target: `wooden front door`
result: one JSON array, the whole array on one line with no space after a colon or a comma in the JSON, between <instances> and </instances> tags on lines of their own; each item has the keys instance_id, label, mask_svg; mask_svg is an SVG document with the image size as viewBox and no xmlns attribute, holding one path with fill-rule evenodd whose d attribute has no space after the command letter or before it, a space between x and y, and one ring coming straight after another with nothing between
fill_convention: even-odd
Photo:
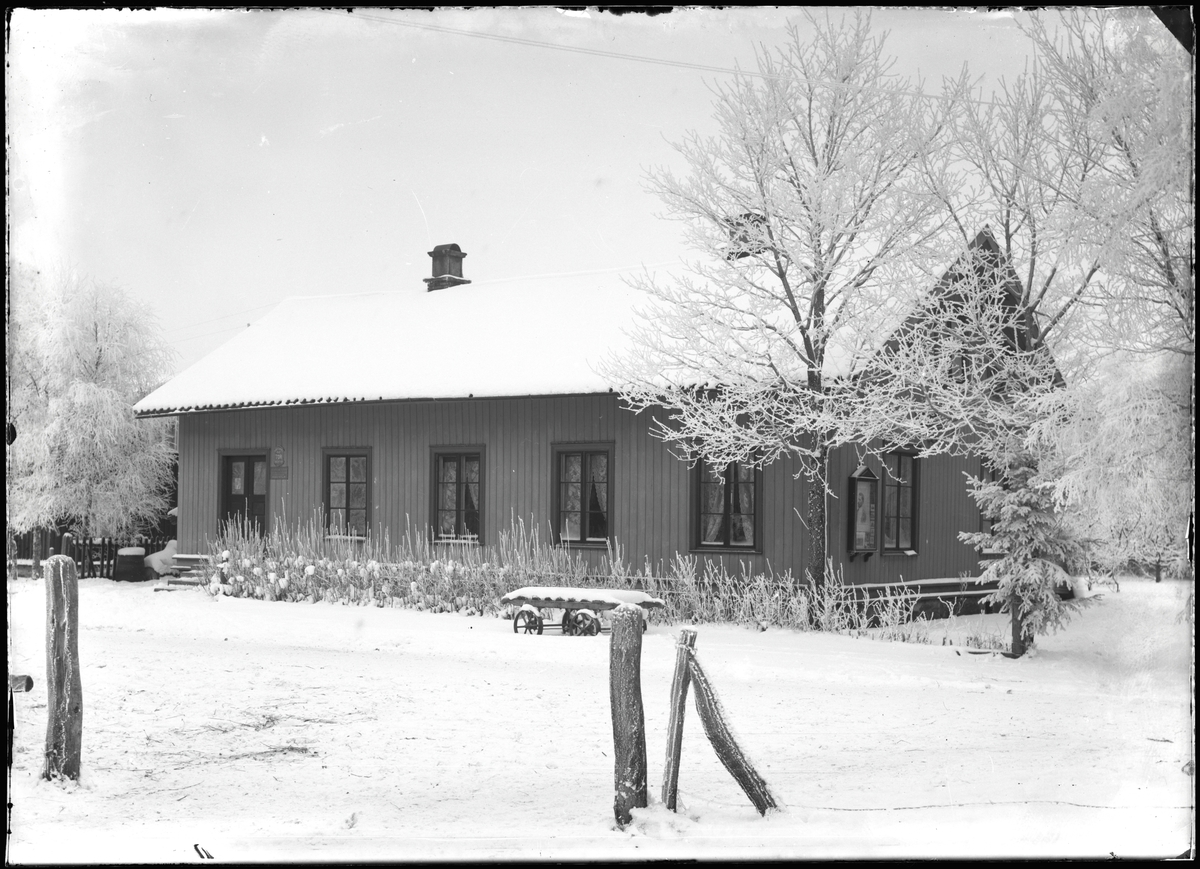
<instances>
[{"instance_id":1,"label":"wooden front door","mask_svg":"<svg viewBox=\"0 0 1200 869\"><path fill-rule=\"evenodd\" d=\"M223 457L221 519L223 524L231 521L239 524L252 523L262 534L266 528L266 511L268 468L266 455L241 455Z\"/></svg>"}]
</instances>

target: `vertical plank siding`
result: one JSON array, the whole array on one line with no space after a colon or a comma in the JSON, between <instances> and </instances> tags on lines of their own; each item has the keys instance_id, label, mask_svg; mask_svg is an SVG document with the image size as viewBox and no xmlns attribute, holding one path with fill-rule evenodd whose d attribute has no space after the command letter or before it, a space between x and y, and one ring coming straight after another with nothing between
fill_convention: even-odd
<instances>
[{"instance_id":1,"label":"vertical plank siding","mask_svg":"<svg viewBox=\"0 0 1200 869\"><path fill-rule=\"evenodd\" d=\"M980 530L980 514L967 489L967 475L979 476L979 460L945 455L918 459L917 484L915 494L917 521L914 555L885 553L879 550L866 561L861 556L850 562L848 556L848 534L851 507L847 504L849 478L861 462L853 448L844 448L831 455L829 473L833 495L829 502L829 552L840 560L845 580L849 583L880 583L907 580L975 576L979 575L979 557L973 548L958 539L958 532ZM880 488L886 473L878 461L869 458L864 462L880 479ZM883 495L881 487L878 498L879 511L883 510ZM882 538L882 525L877 522L877 538Z\"/></svg>"},{"instance_id":2,"label":"vertical plank siding","mask_svg":"<svg viewBox=\"0 0 1200 869\"><path fill-rule=\"evenodd\" d=\"M323 504L323 448L371 447L371 522L373 532L398 540L410 529L425 534L431 522L431 446L484 445L483 535L485 544L497 543L501 531L520 519L544 541L552 539L553 445L569 443L612 443L610 527L631 567L662 569L692 545L688 467L652 434L653 415L623 410L615 394L369 403L286 407L187 414L179 418L180 551L201 553L217 532L220 456L223 451L284 449L288 478L268 480L268 521L306 522ZM842 562L847 582L872 582L959 575L961 571L977 572L974 552L956 540L956 531L978 529L978 515L965 490L964 470L977 471L977 464L949 458L920 461L918 556L876 556L867 561L846 561L844 484L858 463L853 450L840 450L831 455L829 554ZM807 484L792 461L785 458L762 470L762 541L758 553L699 554L699 558L721 560L727 570L803 574L807 534L804 524ZM591 550L588 556L598 564L604 552Z\"/></svg>"}]
</instances>

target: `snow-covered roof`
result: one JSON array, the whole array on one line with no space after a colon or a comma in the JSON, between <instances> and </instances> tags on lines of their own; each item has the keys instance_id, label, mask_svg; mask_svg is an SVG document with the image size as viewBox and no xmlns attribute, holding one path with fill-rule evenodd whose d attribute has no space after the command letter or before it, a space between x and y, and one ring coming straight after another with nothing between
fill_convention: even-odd
<instances>
[{"instance_id":1,"label":"snow-covered roof","mask_svg":"<svg viewBox=\"0 0 1200 869\"><path fill-rule=\"evenodd\" d=\"M421 285L382 292L287 299L250 327L135 404L135 411L142 416L262 406L390 400L601 393L614 386L593 370L604 357L629 345L627 334L642 295L625 285L618 273L472 283L429 292Z\"/></svg>"}]
</instances>

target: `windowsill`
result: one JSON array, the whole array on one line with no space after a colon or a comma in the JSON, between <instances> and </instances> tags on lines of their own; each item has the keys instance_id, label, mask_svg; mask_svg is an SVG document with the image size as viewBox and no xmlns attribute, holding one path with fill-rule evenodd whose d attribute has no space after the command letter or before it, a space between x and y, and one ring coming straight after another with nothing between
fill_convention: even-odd
<instances>
[{"instance_id":1,"label":"windowsill","mask_svg":"<svg viewBox=\"0 0 1200 869\"><path fill-rule=\"evenodd\" d=\"M597 550L607 550L609 546L608 541L566 541L560 540L555 544L561 548L568 549Z\"/></svg>"},{"instance_id":2,"label":"windowsill","mask_svg":"<svg viewBox=\"0 0 1200 869\"><path fill-rule=\"evenodd\" d=\"M457 538L441 537L432 539L435 545L446 545L477 546L482 544L478 537L466 538Z\"/></svg>"},{"instance_id":3,"label":"windowsill","mask_svg":"<svg viewBox=\"0 0 1200 869\"><path fill-rule=\"evenodd\" d=\"M701 554L734 555L742 554L749 555L762 555L764 550L760 547L706 546L694 546L689 549L689 554Z\"/></svg>"},{"instance_id":4,"label":"windowsill","mask_svg":"<svg viewBox=\"0 0 1200 869\"><path fill-rule=\"evenodd\" d=\"M365 542L368 538L365 536L333 534L327 534L323 536L325 540L334 541L332 540L359 542Z\"/></svg>"},{"instance_id":5,"label":"windowsill","mask_svg":"<svg viewBox=\"0 0 1200 869\"><path fill-rule=\"evenodd\" d=\"M910 549L906 550L884 550L881 554L883 558L904 557L916 557L919 553L915 550Z\"/></svg>"}]
</instances>

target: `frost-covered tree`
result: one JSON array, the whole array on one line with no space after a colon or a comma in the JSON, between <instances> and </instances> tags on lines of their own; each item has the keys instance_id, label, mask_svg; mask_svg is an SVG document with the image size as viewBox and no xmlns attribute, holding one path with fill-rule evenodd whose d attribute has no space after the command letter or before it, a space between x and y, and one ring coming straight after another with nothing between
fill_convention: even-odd
<instances>
[{"instance_id":1,"label":"frost-covered tree","mask_svg":"<svg viewBox=\"0 0 1200 869\"><path fill-rule=\"evenodd\" d=\"M1189 553L1188 526L1194 502L1195 482L1191 466L1190 409L1186 399L1194 368L1182 354L1162 354L1150 357L1128 351L1113 352L1100 364L1098 375L1057 397L1033 433L1053 482L1053 494L1080 536L1090 541L1091 557L1106 569L1116 571L1135 565L1151 567L1159 579L1165 569L1176 576L1188 572Z\"/></svg>"},{"instance_id":2,"label":"frost-covered tree","mask_svg":"<svg viewBox=\"0 0 1200 869\"><path fill-rule=\"evenodd\" d=\"M997 554L985 564L981 580L996 580L1001 588L995 597L1005 601L1013 614L1012 653L1022 655L1029 639L1061 628L1081 603L1072 596L1064 599L1057 590L1069 583L1069 575L1063 566L1077 561L1082 551L1079 541L1056 508L1052 488L1042 475L1034 456L1014 456L1003 476L994 480L978 479L972 481L971 493L987 516L991 517L991 528L985 532L961 534L965 541Z\"/></svg>"},{"instance_id":3,"label":"frost-covered tree","mask_svg":"<svg viewBox=\"0 0 1200 869\"><path fill-rule=\"evenodd\" d=\"M960 292L942 294L922 310L922 330L869 362L848 405L841 431L917 445L923 453L968 452L983 456L990 474L970 484L981 509L993 522L991 535L971 535L971 542L1007 556L985 563L1017 621L1014 643L1063 624L1070 613L1051 593L1077 543L1070 521L1054 512L1072 498L1083 511L1100 488L1115 496L1123 482L1159 480L1145 464L1128 475L1114 474L1116 463L1086 464L1095 455L1095 409L1103 406L1111 424L1128 432L1167 412L1173 401L1159 401L1153 413L1138 404L1146 394L1110 390L1102 405L1096 401L1106 388L1098 362L1115 348L1167 350L1190 360L1194 353L1194 291L1190 271L1180 254L1191 240L1190 172L1193 161L1181 130L1180 87L1163 79L1164 71L1187 80L1187 70L1150 52L1137 27L1122 30L1086 17L1068 17L1063 35L1036 20L1030 29L1041 52L1031 68L989 96L963 88L966 77L946 89L958 175L930 172L931 184L965 239L972 221L987 221L998 244L985 259L977 238L973 263L957 270ZM1124 525L1120 533L1142 533L1146 545L1161 534L1144 522ZM1188 405L1186 390L1175 393L1173 405ZM1146 502L1149 512L1163 506L1160 497ZM1165 416L1160 427L1180 431Z\"/></svg>"},{"instance_id":4,"label":"frost-covered tree","mask_svg":"<svg viewBox=\"0 0 1200 869\"><path fill-rule=\"evenodd\" d=\"M929 281L929 261L947 261L929 248L946 218L938 201L924 190L919 169L936 176L940 138L937 103L920 98L912 84L892 76L883 37L871 35L869 15L859 13L838 23L809 13L806 27L791 26L786 44L776 52L758 51L756 72L738 72L729 83L714 85L716 136L690 134L675 146L689 168L686 176L660 169L649 174L649 187L666 206L666 217L680 221L695 255L683 277L660 279L648 275L635 283L650 299L636 338L637 351L607 366L629 405L636 410L665 408L657 433L689 458L721 466L733 461L765 464L791 454L811 481L806 520L811 538L806 567L811 581L823 582L826 566L826 465L833 436L830 394L838 374Z\"/></svg>"},{"instance_id":5,"label":"frost-covered tree","mask_svg":"<svg viewBox=\"0 0 1200 869\"><path fill-rule=\"evenodd\" d=\"M953 171L932 160L925 177L959 236L964 253L898 336L856 373L856 391L842 401L841 434L865 444L903 443L923 454L967 454L981 457L993 478L969 481L982 512L996 523L999 501L987 495L998 488L1020 503L1039 503L1048 480L1027 440L1051 396L1061 389L1077 361L1079 345L1069 340L1083 321L1083 304L1097 295L1110 227L1087 203L1112 154L1108 139L1091 121L1088 106L1036 64L1015 78L1002 80L994 94L968 88L968 74L944 88ZM1025 516L1031 523L1018 534L1010 524L1006 541L971 540L989 550L1021 540L1024 551L983 566L1000 584L994 597L1013 612L1015 652L1033 630L1050 630L1064 623L1072 608L1044 607L1053 596L1052 570L1028 570L1028 564L1050 564L1066 544L1062 522L1033 522L1034 514L1021 510L1009 517ZM1029 583L1045 585L1037 594Z\"/></svg>"},{"instance_id":6,"label":"frost-covered tree","mask_svg":"<svg viewBox=\"0 0 1200 869\"><path fill-rule=\"evenodd\" d=\"M1103 231L1103 278L1096 303L1110 334L1100 336L1102 346L1121 346L1145 352L1163 350L1194 357L1195 333L1194 252L1194 78L1192 58L1148 9L1083 9L1060 15L1048 13L1034 17L1027 31L1033 39L1044 74L1057 93L1074 102L1090 127L1090 135L1105 146L1098 172L1079 191L1079 205Z\"/></svg>"},{"instance_id":7,"label":"frost-covered tree","mask_svg":"<svg viewBox=\"0 0 1200 869\"><path fill-rule=\"evenodd\" d=\"M68 274L51 279L25 269L10 288L9 357L9 419L19 433L8 454L7 523L15 532L63 523L82 536L117 535L135 531L155 521L166 511L174 451L167 438L167 422L135 420L132 405L170 374L174 353L162 338L150 309L113 285Z\"/></svg>"},{"instance_id":8,"label":"frost-covered tree","mask_svg":"<svg viewBox=\"0 0 1200 869\"><path fill-rule=\"evenodd\" d=\"M1080 203L1105 230L1104 279L1089 306L1089 343L1100 360L1071 384L1074 392L1048 414L1037 434L1054 450L1062 469L1055 491L1095 538L1107 566L1118 566L1131 560L1156 566L1184 566L1190 553L1188 535L1194 489L1195 304L1194 267L1195 208L1194 68L1192 59L1148 9L1105 10L1089 9L1058 19L1052 14L1035 17L1029 29L1045 68L1059 90L1074 94L1109 153Z\"/></svg>"},{"instance_id":9,"label":"frost-covered tree","mask_svg":"<svg viewBox=\"0 0 1200 869\"><path fill-rule=\"evenodd\" d=\"M997 581L997 591L984 600L1004 604L1013 615L1013 652L1019 654L1036 635L1062 627L1082 602L1060 600L1055 590L1064 580L1064 566L1078 562L1079 546L1072 528L1056 513L1053 480L1047 476L1039 450L1030 444L1030 435L1046 405L1056 405L1065 383L1055 359L1023 301L1022 284L988 230L979 234L884 345L860 366L838 395L838 437L859 445L859 450L879 452L901 444L924 455L950 454L980 456L987 471L981 478L968 477L969 491L991 523L990 532L959 535L966 541L993 555L983 563L983 579Z\"/></svg>"}]
</instances>

